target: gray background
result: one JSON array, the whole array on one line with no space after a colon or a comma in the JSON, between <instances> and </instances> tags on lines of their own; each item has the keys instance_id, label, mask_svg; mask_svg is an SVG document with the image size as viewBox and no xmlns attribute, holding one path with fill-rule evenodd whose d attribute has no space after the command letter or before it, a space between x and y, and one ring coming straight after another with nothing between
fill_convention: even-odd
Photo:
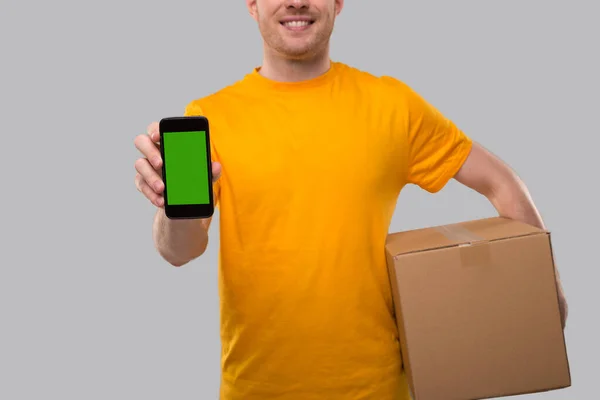
<instances>
[{"instance_id":1,"label":"gray background","mask_svg":"<svg viewBox=\"0 0 600 400\"><path fill-rule=\"evenodd\" d=\"M138 155L132 140L154 120L182 113L186 103L235 81L261 63L261 36L242 1L176 1L151 3L139 1L2 1L0 12L0 106L2 130L2 243L0 281L0 398L8 400L70 399L216 399L219 381L218 298L216 284L218 225L213 225L210 244L205 256L182 269L171 267L159 257L152 245L151 226L154 209L134 188L134 162ZM589 399L597 397L598 323L598 227L597 195L599 31L593 2L519 1L400 2L392 0L348 1L334 32L332 58L378 74L391 74L410 84L472 136L511 164L526 182L551 232L571 309L566 335L573 377L572 389L524 397L550 399ZM411 186L402 193L390 231L496 215L486 200L453 182L433 196Z\"/></svg>"}]
</instances>

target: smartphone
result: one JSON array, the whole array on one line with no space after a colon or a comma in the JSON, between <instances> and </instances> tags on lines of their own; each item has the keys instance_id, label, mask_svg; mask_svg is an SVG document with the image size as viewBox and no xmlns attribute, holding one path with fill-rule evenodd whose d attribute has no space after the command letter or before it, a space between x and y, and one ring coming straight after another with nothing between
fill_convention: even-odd
<instances>
[{"instance_id":1,"label":"smartphone","mask_svg":"<svg viewBox=\"0 0 600 400\"><path fill-rule=\"evenodd\" d=\"M201 116L166 117L159 122L161 156L163 161L162 172L164 187L164 208L167 217L171 219L188 219L207 218L213 215L214 211L211 152L208 118Z\"/></svg>"}]
</instances>

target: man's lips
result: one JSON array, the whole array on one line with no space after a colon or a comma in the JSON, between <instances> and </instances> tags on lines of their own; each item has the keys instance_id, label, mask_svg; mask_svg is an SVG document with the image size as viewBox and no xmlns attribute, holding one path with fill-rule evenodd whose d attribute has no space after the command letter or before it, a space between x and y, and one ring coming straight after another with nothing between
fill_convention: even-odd
<instances>
[{"instance_id":1,"label":"man's lips","mask_svg":"<svg viewBox=\"0 0 600 400\"><path fill-rule=\"evenodd\" d=\"M314 23L313 19L307 16L290 16L284 18L280 20L280 24L286 28L292 30L301 30L305 29L309 26Z\"/></svg>"}]
</instances>

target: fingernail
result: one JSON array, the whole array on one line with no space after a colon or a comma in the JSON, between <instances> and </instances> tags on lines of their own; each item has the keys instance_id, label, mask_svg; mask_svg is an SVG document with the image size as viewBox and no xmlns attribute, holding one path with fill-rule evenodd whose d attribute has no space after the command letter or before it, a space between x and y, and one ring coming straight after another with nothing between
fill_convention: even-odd
<instances>
[{"instance_id":1,"label":"fingernail","mask_svg":"<svg viewBox=\"0 0 600 400\"><path fill-rule=\"evenodd\" d=\"M158 181L154 184L154 187L156 191L161 191L162 189L162 182Z\"/></svg>"},{"instance_id":2,"label":"fingernail","mask_svg":"<svg viewBox=\"0 0 600 400\"><path fill-rule=\"evenodd\" d=\"M164 203L164 199L161 197L157 199L157 204L158 206L162 206Z\"/></svg>"},{"instance_id":3,"label":"fingernail","mask_svg":"<svg viewBox=\"0 0 600 400\"><path fill-rule=\"evenodd\" d=\"M161 158L157 156L153 160L153 165L156 167L154 168L159 168L159 166L160 168Z\"/></svg>"}]
</instances>

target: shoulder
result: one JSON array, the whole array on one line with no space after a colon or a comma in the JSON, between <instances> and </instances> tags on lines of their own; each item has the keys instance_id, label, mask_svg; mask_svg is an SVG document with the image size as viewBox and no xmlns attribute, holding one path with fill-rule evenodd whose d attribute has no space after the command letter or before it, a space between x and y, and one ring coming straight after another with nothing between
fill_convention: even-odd
<instances>
[{"instance_id":1,"label":"shoulder","mask_svg":"<svg viewBox=\"0 0 600 400\"><path fill-rule=\"evenodd\" d=\"M405 102L402 100L409 100L417 94L408 83L397 77L385 74L379 75L344 63L336 62L342 86L354 86L358 88L362 91L367 91L379 97L383 100L395 103L399 102Z\"/></svg>"},{"instance_id":2,"label":"shoulder","mask_svg":"<svg viewBox=\"0 0 600 400\"><path fill-rule=\"evenodd\" d=\"M224 109L223 105L229 104L238 99L246 97L249 93L246 82L246 78L244 77L214 92L208 94L204 96L192 99L186 104L184 115L203 115L210 110Z\"/></svg>"},{"instance_id":3,"label":"shoulder","mask_svg":"<svg viewBox=\"0 0 600 400\"><path fill-rule=\"evenodd\" d=\"M383 112L390 112L396 115L399 113L408 113L413 110L422 107L423 100L415 90L405 81L400 78L387 74L378 75L372 72L367 71L342 63L338 63L339 76L341 81L340 85L344 91L353 92L364 98L367 98L369 102Z\"/></svg>"},{"instance_id":4,"label":"shoulder","mask_svg":"<svg viewBox=\"0 0 600 400\"><path fill-rule=\"evenodd\" d=\"M363 84L372 85L379 88L387 88L399 90L406 90L410 88L406 82L394 76L384 74L379 75L342 62L335 62L337 68L342 78L351 79L358 81Z\"/></svg>"}]
</instances>

